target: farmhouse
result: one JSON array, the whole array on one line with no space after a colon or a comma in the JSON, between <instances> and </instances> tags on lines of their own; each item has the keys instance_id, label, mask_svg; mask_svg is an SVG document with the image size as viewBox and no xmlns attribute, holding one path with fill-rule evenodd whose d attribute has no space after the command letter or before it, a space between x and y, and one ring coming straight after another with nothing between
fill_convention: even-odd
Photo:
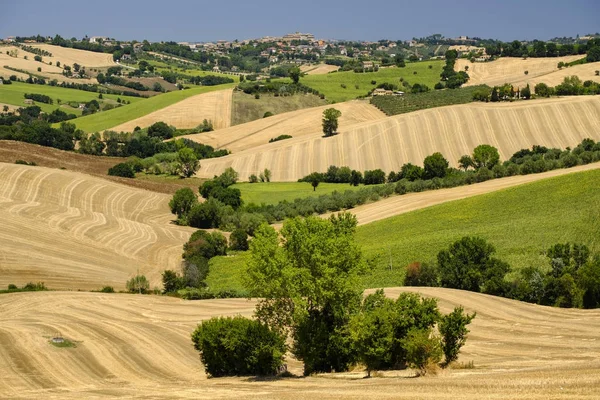
<instances>
[{"instance_id":1,"label":"farmhouse","mask_svg":"<svg viewBox=\"0 0 600 400\"><path fill-rule=\"evenodd\" d=\"M377 88L376 90L375 88L372 94L374 96L389 96L393 95L394 92L392 90L388 90L381 88Z\"/></svg>"},{"instance_id":2,"label":"farmhouse","mask_svg":"<svg viewBox=\"0 0 600 400\"><path fill-rule=\"evenodd\" d=\"M374 63L371 61L365 61L362 64L364 69L365 68L372 68L374 67Z\"/></svg>"},{"instance_id":3,"label":"farmhouse","mask_svg":"<svg viewBox=\"0 0 600 400\"><path fill-rule=\"evenodd\" d=\"M24 102L24 104L30 105L34 104L34 101L31 99L25 99Z\"/></svg>"}]
</instances>

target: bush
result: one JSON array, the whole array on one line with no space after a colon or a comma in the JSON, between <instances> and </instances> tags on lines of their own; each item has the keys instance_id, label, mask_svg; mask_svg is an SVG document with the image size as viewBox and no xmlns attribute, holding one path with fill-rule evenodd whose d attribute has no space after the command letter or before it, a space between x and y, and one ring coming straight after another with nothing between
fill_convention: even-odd
<instances>
[{"instance_id":1,"label":"bush","mask_svg":"<svg viewBox=\"0 0 600 400\"><path fill-rule=\"evenodd\" d=\"M465 314L462 306L461 306L454 309L452 313L441 317L438 328L442 337L442 348L445 358L444 365L447 366L458 358L458 354L461 348L466 343L466 336L470 331L465 327L475 318L476 313L471 315Z\"/></svg>"},{"instance_id":2,"label":"bush","mask_svg":"<svg viewBox=\"0 0 600 400\"><path fill-rule=\"evenodd\" d=\"M248 235L244 229L238 228L231 233L229 241L229 245L232 250L237 250L244 251L248 250L249 246L248 241Z\"/></svg>"},{"instance_id":3,"label":"bush","mask_svg":"<svg viewBox=\"0 0 600 400\"><path fill-rule=\"evenodd\" d=\"M111 286L104 286L100 291L100 292L105 293L113 293L115 292L113 287Z\"/></svg>"},{"instance_id":4,"label":"bush","mask_svg":"<svg viewBox=\"0 0 600 400\"><path fill-rule=\"evenodd\" d=\"M8 290L18 290L18 287L14 284L9 284L8 286Z\"/></svg>"},{"instance_id":5,"label":"bush","mask_svg":"<svg viewBox=\"0 0 600 400\"><path fill-rule=\"evenodd\" d=\"M126 286L128 291L132 293L139 293L143 294L147 293L149 287L149 283L147 279L144 275L138 275L127 281Z\"/></svg>"},{"instance_id":6,"label":"bush","mask_svg":"<svg viewBox=\"0 0 600 400\"><path fill-rule=\"evenodd\" d=\"M135 178L135 174L131 165L127 163L119 163L112 167L108 170L108 175L129 178Z\"/></svg>"},{"instance_id":7,"label":"bush","mask_svg":"<svg viewBox=\"0 0 600 400\"><path fill-rule=\"evenodd\" d=\"M429 371L436 368L442 357L442 350L440 340L438 337L433 336L430 329L411 329L403 342L403 346L406 351L407 364L411 367L419 370L418 375L423 376Z\"/></svg>"},{"instance_id":8,"label":"bush","mask_svg":"<svg viewBox=\"0 0 600 400\"><path fill-rule=\"evenodd\" d=\"M206 373L213 377L259 375L275 375L278 371L282 364L286 349L284 338L277 333L271 330L265 325L257 321L238 316L233 318L215 318L202 322L192 334L192 339L195 349L199 351L201 360L205 367Z\"/></svg>"},{"instance_id":9,"label":"bush","mask_svg":"<svg viewBox=\"0 0 600 400\"><path fill-rule=\"evenodd\" d=\"M406 269L406 274L404 284L406 286L419 286L434 287L439 286L439 280L437 268L433 265L425 263L421 263L415 262L416 263L409 264Z\"/></svg>"}]
</instances>

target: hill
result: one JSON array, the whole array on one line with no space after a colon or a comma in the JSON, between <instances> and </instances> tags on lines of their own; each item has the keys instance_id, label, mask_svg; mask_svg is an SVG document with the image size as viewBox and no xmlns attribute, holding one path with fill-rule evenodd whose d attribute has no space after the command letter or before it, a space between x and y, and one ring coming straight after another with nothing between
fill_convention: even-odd
<instances>
[{"instance_id":1,"label":"hill","mask_svg":"<svg viewBox=\"0 0 600 400\"><path fill-rule=\"evenodd\" d=\"M600 76L596 75L596 71L600 71L600 62L590 63L577 65L552 72L548 74L530 78L527 76L523 76L521 81L518 80L513 84L519 87L525 87L528 83L532 89L539 83L545 83L550 86L556 86L562 83L565 77L578 76L583 82L590 80L600 82Z\"/></svg>"},{"instance_id":2,"label":"hill","mask_svg":"<svg viewBox=\"0 0 600 400\"><path fill-rule=\"evenodd\" d=\"M468 73L470 78L466 85L475 85L486 84L490 86L497 86L507 83L517 84L525 79L530 80L559 70L557 66L559 62L567 63L581 59L585 55L576 55L574 56L539 58L502 57L494 61L488 62L477 62L473 63L466 59L457 59L455 66L455 70L462 71L468 66ZM525 71L529 72L525 76ZM565 69L569 71L570 67Z\"/></svg>"},{"instance_id":3,"label":"hill","mask_svg":"<svg viewBox=\"0 0 600 400\"><path fill-rule=\"evenodd\" d=\"M75 62L87 68L109 67L117 65L113 59L113 55L109 53L101 53L64 47L47 44L31 44L31 46L48 52L52 54L52 57L44 56L43 58L45 62L52 61L55 66L57 61L64 65L68 65L72 66Z\"/></svg>"},{"instance_id":4,"label":"hill","mask_svg":"<svg viewBox=\"0 0 600 400\"><path fill-rule=\"evenodd\" d=\"M438 288L414 288L422 294L438 298L441 310L446 312L460 303L469 312L477 311L477 316L470 326L471 333L459 359L463 362L474 361L474 369L449 369L436 376L413 379L411 371L394 371L383 373L384 378L362 379L364 372L359 370L350 373L317 375L300 379L260 380L241 378L207 379L197 353L191 345L190 334L199 321L215 316L240 314L251 316L255 303L244 299L225 300L185 301L168 297L116 294L63 292L18 293L0 296L0 317L4 323L0 327L0 368L3 372L0 389L6 397L17 398L59 397L65 399L102 397L237 398L271 398L286 399L309 398L337 399L348 397L370 399L392 398L479 399L490 396L491 390L497 398L560 399L592 399L599 388L600 365L596 356L600 350L597 333L600 328L600 311L550 308L485 295ZM58 332L76 343L76 348L57 348L47 342ZM294 360L288 360L288 369L301 374L301 365ZM404 289L386 289L387 295L395 297Z\"/></svg>"},{"instance_id":5,"label":"hill","mask_svg":"<svg viewBox=\"0 0 600 400\"><path fill-rule=\"evenodd\" d=\"M96 132L105 130L146 115L164 108L196 95L231 88L235 84L226 84L228 85L208 86L203 86L190 89L171 92L156 96L147 99L143 99L130 107L111 110L101 114L95 114L83 117L75 121L78 128L88 132Z\"/></svg>"},{"instance_id":6,"label":"hill","mask_svg":"<svg viewBox=\"0 0 600 400\"><path fill-rule=\"evenodd\" d=\"M268 143L270 139L284 134L291 135L296 139L316 136L322 136L322 117L323 111L332 106L320 106L276 115L247 123L235 126L222 130L184 136L183 137L218 148L224 148L236 153L256 148ZM335 105L335 108L342 112L340 119L340 131L345 132L345 128L359 122L372 121L384 118L385 114L365 101L351 101ZM243 180L248 176L239 170ZM287 143L292 139L287 139L276 143ZM262 170L261 165L257 164L256 168Z\"/></svg>"},{"instance_id":7,"label":"hill","mask_svg":"<svg viewBox=\"0 0 600 400\"><path fill-rule=\"evenodd\" d=\"M231 122L232 98L232 89L224 89L196 95L185 99L176 103L114 127L110 128L110 130L131 132L137 126L144 128L161 121L179 128L194 128L202 123L204 119L211 120L215 129L221 129L229 127Z\"/></svg>"},{"instance_id":8,"label":"hill","mask_svg":"<svg viewBox=\"0 0 600 400\"><path fill-rule=\"evenodd\" d=\"M263 145L275 133L265 136L262 130L259 135L251 135L244 125L230 129L239 129L234 134L225 131L195 135L198 141L227 148L235 152L231 155L216 159L204 160L197 176L209 178L219 174L228 167L233 167L243 179L251 174L257 174L265 168L272 170L272 181L294 181L315 171L324 172L330 165L345 166L360 170L381 168L386 172L399 171L403 164L409 162L421 165L426 156L439 150L455 167L461 155L468 154L479 144L489 144L498 148L502 159L507 159L516 151L536 145L564 148L568 146L573 147L586 137L599 140L600 100L597 96L581 96L567 98L526 101L514 103L475 103L431 109L369 121L350 126L341 119L339 135L329 138L323 138L320 129L315 129L315 123L306 125L302 137L298 137L297 128L292 124L288 130L279 130L277 134L288 133L295 138ZM299 112L310 113L310 109ZM237 145L237 140L245 145Z\"/></svg>"},{"instance_id":9,"label":"hill","mask_svg":"<svg viewBox=\"0 0 600 400\"><path fill-rule=\"evenodd\" d=\"M404 267L413 261L434 262L438 252L452 242L466 235L478 235L490 240L497 248L499 257L509 262L516 269L531 265L546 266L548 261L539 252L558 242L581 242L600 252L600 243L594 234L599 230L600 190L595 182L600 178L600 162L568 169L556 170L539 174L509 177L461 187L395 196L348 210L357 217L359 225L357 239L373 268L373 272L362 279L365 288L401 285L404 279ZM242 289L242 278L248 253L240 253L230 257L212 258L207 283L213 290Z\"/></svg>"},{"instance_id":10,"label":"hill","mask_svg":"<svg viewBox=\"0 0 600 400\"><path fill-rule=\"evenodd\" d=\"M160 275L165 268L178 269L183 245L193 230L171 224L173 217L168 207L171 196L133 188L75 172L10 164L0 164L0 218L3 222L0 226L0 235L2 259L0 281L1 288L13 282L20 286L28 282L45 282L47 287L59 289L98 289L105 285L123 289L126 281L138 272L148 277L153 287L160 284Z\"/></svg>"}]
</instances>

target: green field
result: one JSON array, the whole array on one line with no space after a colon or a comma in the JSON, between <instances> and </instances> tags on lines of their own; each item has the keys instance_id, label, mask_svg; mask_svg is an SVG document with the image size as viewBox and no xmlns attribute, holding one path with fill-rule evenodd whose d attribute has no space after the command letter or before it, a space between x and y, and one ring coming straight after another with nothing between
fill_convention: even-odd
<instances>
[{"instance_id":1,"label":"green field","mask_svg":"<svg viewBox=\"0 0 600 400\"><path fill-rule=\"evenodd\" d=\"M547 259L542 253L553 244L560 242L579 242L588 245L593 252L600 252L600 169L548 179L488 194L451 202L415 211L359 227L356 239L363 249L365 257L372 266L372 272L363 279L364 288L398 286L403 284L404 267L414 261L434 262L439 251L464 236L477 235L490 241L497 249L496 256L510 264L514 270L529 266L548 266ZM212 259L207 284L216 290L227 288L243 289L241 278L244 272L247 254L242 253L229 257L219 257Z\"/></svg>"},{"instance_id":2,"label":"green field","mask_svg":"<svg viewBox=\"0 0 600 400\"><path fill-rule=\"evenodd\" d=\"M79 118L75 122L77 127L87 132L93 132L102 131L163 108L183 100L192 96L217 90L221 90L233 87L236 84L224 84L226 85L196 87L191 89L171 92L155 96L147 99L143 99L133 104L120 108Z\"/></svg>"},{"instance_id":3,"label":"green field","mask_svg":"<svg viewBox=\"0 0 600 400\"><path fill-rule=\"evenodd\" d=\"M234 92L233 96L232 115L231 125L236 125L252 121L263 118L266 112L270 112L274 115L306 108L315 107L328 104L327 102L312 94L299 94L291 96L281 97L277 97L267 94L262 94L258 100L252 95L241 92Z\"/></svg>"},{"instance_id":4,"label":"green field","mask_svg":"<svg viewBox=\"0 0 600 400\"><path fill-rule=\"evenodd\" d=\"M319 91L325 95L327 100L331 102L342 102L357 98L359 96L363 96L380 84L385 82L397 85L403 90L400 80L401 77L412 85L416 83L424 84L433 90L434 85L440 81L440 76L444 62L440 60L431 60L422 62L406 63L406 67L402 68L393 67L385 68L381 68L378 72L360 73L356 73L352 71L337 72L321 75L307 75L299 79L301 83ZM372 81L376 81L375 85L371 84ZM346 88L341 87L342 84L346 85ZM428 69L431 64L432 68ZM413 72L417 72L416 76Z\"/></svg>"},{"instance_id":5,"label":"green field","mask_svg":"<svg viewBox=\"0 0 600 400\"><path fill-rule=\"evenodd\" d=\"M81 103L90 101L94 99L98 100L98 93L84 91L75 89L65 88L54 86L30 84L18 82L14 82L10 85L3 85L0 91L0 103L11 104L17 106L25 107L24 100L24 93L34 93L46 95L50 97L54 100L54 104L51 105L38 102L35 102L44 112L49 113L56 109L61 107L58 103L59 98L63 104L71 101ZM103 94L103 98L113 100L115 104L118 97L124 100L131 101L131 105L121 107L126 109L143 99L136 97ZM81 110L62 105L62 109L66 112L81 115Z\"/></svg>"},{"instance_id":6,"label":"green field","mask_svg":"<svg viewBox=\"0 0 600 400\"><path fill-rule=\"evenodd\" d=\"M285 200L292 202L297 198L316 197L323 195L330 194L335 191L342 192L349 190L357 190L364 187L364 185L356 186L352 186L348 184L332 183L320 183L315 192L309 182L281 182L259 183L250 183L246 182L236 184L230 187L239 189L241 191L243 200L245 204L253 203L257 205L266 204L275 204Z\"/></svg>"}]
</instances>

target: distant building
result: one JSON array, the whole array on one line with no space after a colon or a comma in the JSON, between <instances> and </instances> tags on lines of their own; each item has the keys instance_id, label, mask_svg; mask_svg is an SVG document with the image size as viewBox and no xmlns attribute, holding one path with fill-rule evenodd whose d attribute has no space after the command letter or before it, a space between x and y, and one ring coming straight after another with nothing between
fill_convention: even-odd
<instances>
[{"instance_id":1,"label":"distant building","mask_svg":"<svg viewBox=\"0 0 600 400\"><path fill-rule=\"evenodd\" d=\"M108 37L96 36L92 36L94 37L90 37L89 40L90 43L101 43L109 40L109 38Z\"/></svg>"},{"instance_id":2,"label":"distant building","mask_svg":"<svg viewBox=\"0 0 600 400\"><path fill-rule=\"evenodd\" d=\"M315 39L314 35L309 33L304 33L296 32L296 33L284 35L282 39L284 42L301 41L314 41Z\"/></svg>"},{"instance_id":3,"label":"distant building","mask_svg":"<svg viewBox=\"0 0 600 400\"><path fill-rule=\"evenodd\" d=\"M395 93L391 90L387 90L382 88L377 88L376 90L375 88L372 94L374 96L390 96L394 94Z\"/></svg>"},{"instance_id":4,"label":"distant building","mask_svg":"<svg viewBox=\"0 0 600 400\"><path fill-rule=\"evenodd\" d=\"M371 61L364 61L362 64L363 68L372 68L374 67L374 63Z\"/></svg>"}]
</instances>

